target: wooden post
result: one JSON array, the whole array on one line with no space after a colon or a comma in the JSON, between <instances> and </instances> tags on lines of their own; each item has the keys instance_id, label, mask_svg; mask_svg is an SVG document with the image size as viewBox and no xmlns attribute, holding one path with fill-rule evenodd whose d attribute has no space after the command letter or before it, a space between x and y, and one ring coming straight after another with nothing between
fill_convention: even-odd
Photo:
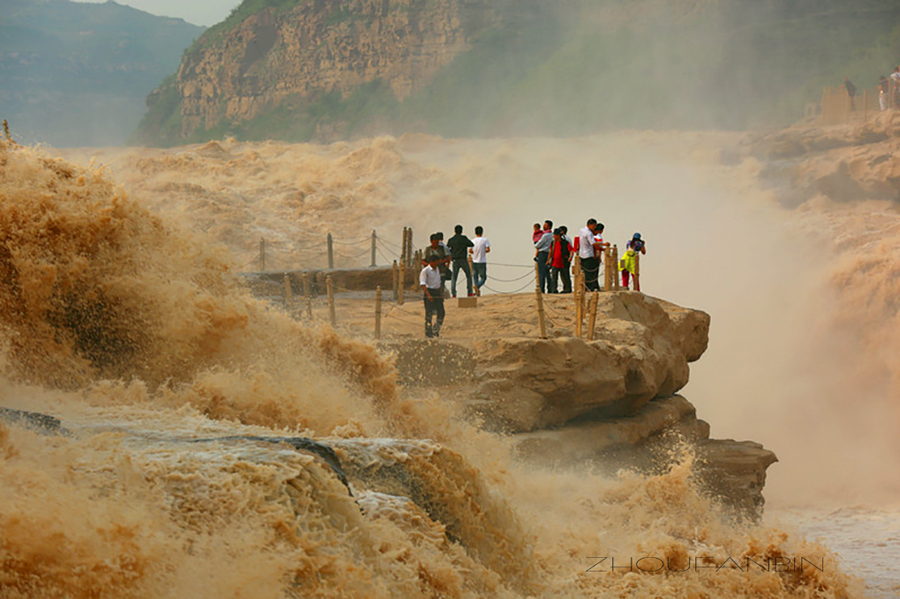
<instances>
[{"instance_id":1,"label":"wooden post","mask_svg":"<svg viewBox=\"0 0 900 599\"><path fill-rule=\"evenodd\" d=\"M401 267L405 265L407 261L407 253L408 249L407 245L408 237L408 230L406 226L403 229L401 245L401 252L399 260Z\"/></svg>"},{"instance_id":2,"label":"wooden post","mask_svg":"<svg viewBox=\"0 0 900 599\"><path fill-rule=\"evenodd\" d=\"M639 281L640 273L640 253L638 250L635 254L635 271L633 277L634 282L633 287L634 290L640 292L640 285Z\"/></svg>"},{"instance_id":3,"label":"wooden post","mask_svg":"<svg viewBox=\"0 0 900 599\"><path fill-rule=\"evenodd\" d=\"M415 250L414 264L415 270L419 270L424 267L422 263L423 259L423 250Z\"/></svg>"},{"instance_id":4,"label":"wooden post","mask_svg":"<svg viewBox=\"0 0 900 599\"><path fill-rule=\"evenodd\" d=\"M329 232L326 239L327 241L327 251L328 269L330 270L334 268L333 243L333 238L331 233Z\"/></svg>"},{"instance_id":5,"label":"wooden post","mask_svg":"<svg viewBox=\"0 0 900 599\"><path fill-rule=\"evenodd\" d=\"M583 322L583 301L582 299L585 293L584 285L578 284L573 291L575 303L575 333L576 337L581 338L582 336Z\"/></svg>"},{"instance_id":6,"label":"wooden post","mask_svg":"<svg viewBox=\"0 0 900 599\"><path fill-rule=\"evenodd\" d=\"M326 278L327 298L328 305L329 311L329 321L333 327L336 323L336 318L334 294L333 289L332 277L329 273Z\"/></svg>"},{"instance_id":7,"label":"wooden post","mask_svg":"<svg viewBox=\"0 0 900 599\"><path fill-rule=\"evenodd\" d=\"M261 238L259 248L259 268L261 272L265 270L266 262L265 257L266 259L266 242L264 238Z\"/></svg>"},{"instance_id":8,"label":"wooden post","mask_svg":"<svg viewBox=\"0 0 900 599\"><path fill-rule=\"evenodd\" d=\"M376 286L375 305L375 338L380 340L381 334L382 301L382 291L381 286Z\"/></svg>"},{"instance_id":9,"label":"wooden post","mask_svg":"<svg viewBox=\"0 0 900 599\"><path fill-rule=\"evenodd\" d=\"M613 287L615 291L620 291L620 279L618 267L619 267L619 256L618 252L617 245L613 245L613 261L614 265L613 269L614 285Z\"/></svg>"},{"instance_id":10,"label":"wooden post","mask_svg":"<svg viewBox=\"0 0 900 599\"><path fill-rule=\"evenodd\" d=\"M306 310L307 318L311 320L312 318L312 298L311 285L309 279L309 274L304 271L303 278L303 283L304 293L306 300Z\"/></svg>"},{"instance_id":11,"label":"wooden post","mask_svg":"<svg viewBox=\"0 0 900 599\"><path fill-rule=\"evenodd\" d=\"M589 342L594 340L594 334L597 312L599 297L599 293L595 292L592 295L589 312L589 322L587 338Z\"/></svg>"},{"instance_id":12,"label":"wooden post","mask_svg":"<svg viewBox=\"0 0 900 599\"><path fill-rule=\"evenodd\" d=\"M536 260L535 263L536 287L539 291L542 291L541 287L540 276L540 266L539 264Z\"/></svg>"},{"instance_id":13,"label":"wooden post","mask_svg":"<svg viewBox=\"0 0 900 599\"><path fill-rule=\"evenodd\" d=\"M371 262L370 267L376 267L376 256L377 238L376 231L373 229L371 239Z\"/></svg>"},{"instance_id":14,"label":"wooden post","mask_svg":"<svg viewBox=\"0 0 900 599\"><path fill-rule=\"evenodd\" d=\"M288 273L284 273L284 297L285 305L289 310L293 310L294 304L293 300L293 296L290 277Z\"/></svg>"},{"instance_id":15,"label":"wooden post","mask_svg":"<svg viewBox=\"0 0 900 599\"><path fill-rule=\"evenodd\" d=\"M404 264L401 260L398 271L398 292L397 301L398 305L403 305L404 303L405 270Z\"/></svg>"},{"instance_id":16,"label":"wooden post","mask_svg":"<svg viewBox=\"0 0 900 599\"><path fill-rule=\"evenodd\" d=\"M536 286L535 290L537 305L539 329L540 333L540 338L544 339L547 338L545 318L543 302L543 295L540 288Z\"/></svg>"},{"instance_id":17,"label":"wooden post","mask_svg":"<svg viewBox=\"0 0 900 599\"><path fill-rule=\"evenodd\" d=\"M392 267L392 277L393 285L392 283L393 295L393 301L398 301L398 284L399 280L398 275L398 261L394 259Z\"/></svg>"},{"instance_id":18,"label":"wooden post","mask_svg":"<svg viewBox=\"0 0 900 599\"><path fill-rule=\"evenodd\" d=\"M413 264L413 230L409 226L407 234L407 264L408 268L412 269L414 265Z\"/></svg>"}]
</instances>

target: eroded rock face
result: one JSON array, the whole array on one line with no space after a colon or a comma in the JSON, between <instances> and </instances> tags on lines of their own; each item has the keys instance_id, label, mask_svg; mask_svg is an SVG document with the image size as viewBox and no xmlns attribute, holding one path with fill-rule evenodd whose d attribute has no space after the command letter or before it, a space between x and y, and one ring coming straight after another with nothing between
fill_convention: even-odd
<instances>
[{"instance_id":1,"label":"eroded rock face","mask_svg":"<svg viewBox=\"0 0 900 599\"><path fill-rule=\"evenodd\" d=\"M743 152L764 162L760 177L775 188L782 203L793 208L816 196L823 196L839 202L873 199L900 201L900 116L891 111L871 116L869 121L852 125L825 127L794 127L762 136L748 136Z\"/></svg>"},{"instance_id":2,"label":"eroded rock face","mask_svg":"<svg viewBox=\"0 0 900 599\"><path fill-rule=\"evenodd\" d=\"M384 344L395 353L401 380L415 386L460 386L453 392L470 410L479 414L489 428L511 432L522 432L557 427L586 414L602 417L626 416L634 413L655 397L669 397L687 384L689 377L688 362L698 359L708 344L709 316L702 312L679 307L639 293L620 292L601 294L594 342L569 336L547 339L523 338L479 338L464 342L431 343L416 340Z\"/></svg>"},{"instance_id":3,"label":"eroded rock face","mask_svg":"<svg viewBox=\"0 0 900 599\"><path fill-rule=\"evenodd\" d=\"M284 102L330 92L350 93L364 83L380 80L387 82L394 96L401 101L429 81L439 69L470 48L470 37L494 18L494 10L482 0L315 0L299 3L288 9L270 7L253 14L236 28L222 33L220 38L207 40L205 46L186 56L177 74L176 86L182 101L182 134L186 136L198 129L209 129L224 121L246 121Z\"/></svg>"}]
</instances>

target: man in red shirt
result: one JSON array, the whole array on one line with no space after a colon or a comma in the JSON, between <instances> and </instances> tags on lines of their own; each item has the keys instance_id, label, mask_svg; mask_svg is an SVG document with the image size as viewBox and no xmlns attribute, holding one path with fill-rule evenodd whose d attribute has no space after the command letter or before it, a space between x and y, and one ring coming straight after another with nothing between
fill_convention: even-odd
<instances>
[{"instance_id":1,"label":"man in red shirt","mask_svg":"<svg viewBox=\"0 0 900 599\"><path fill-rule=\"evenodd\" d=\"M569 267L572 253L572 249L568 241L563 234L562 228L553 229L553 240L548 257L548 261L551 271L551 277L549 283L549 293L558 293L558 282L561 277L564 285L562 293L572 293L572 288Z\"/></svg>"}]
</instances>

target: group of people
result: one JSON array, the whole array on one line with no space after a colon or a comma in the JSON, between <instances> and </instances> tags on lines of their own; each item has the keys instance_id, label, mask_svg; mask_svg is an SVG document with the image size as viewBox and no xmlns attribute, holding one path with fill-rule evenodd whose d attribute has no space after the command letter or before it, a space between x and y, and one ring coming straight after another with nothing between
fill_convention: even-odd
<instances>
[{"instance_id":1,"label":"group of people","mask_svg":"<svg viewBox=\"0 0 900 599\"><path fill-rule=\"evenodd\" d=\"M604 225L591 217L574 241L567 236L568 230L565 225L554 229L552 221L546 220L543 224L535 223L532 240L535 248L535 260L538 266L538 285L543 293L572 293L570 269L574 256L578 255L583 273L585 289L589 291L600 291L599 274L605 250L610 247L610 243L603 240ZM636 253L646 254L646 245L640 233L635 233L627 243L625 251L617 266L622 274L622 283L625 289L629 287L630 279L634 278L635 291L640 291L639 280L633 276L636 269Z\"/></svg>"},{"instance_id":2,"label":"group of people","mask_svg":"<svg viewBox=\"0 0 900 599\"><path fill-rule=\"evenodd\" d=\"M895 66L893 71L889 78L883 75L880 76L878 85L879 93L879 103L881 111L886 111L890 105L896 108L900 107L900 66ZM894 94L891 102L891 94Z\"/></svg>"},{"instance_id":3,"label":"group of people","mask_svg":"<svg viewBox=\"0 0 900 599\"><path fill-rule=\"evenodd\" d=\"M886 111L891 105L895 108L900 108L900 66L895 66L890 76L880 75L878 85L879 106L881 111ZM849 98L851 111L856 111L855 98L857 94L857 87L850 81L848 77L844 77L843 83L840 87L844 88Z\"/></svg>"},{"instance_id":4,"label":"group of people","mask_svg":"<svg viewBox=\"0 0 900 599\"><path fill-rule=\"evenodd\" d=\"M437 232L430 235L429 244L422 252L422 268L419 281L425 306L425 337L430 338L438 337L445 317L444 300L446 296L457 297L457 285L460 271L466 275L467 296L478 296L487 279L487 255L491 250L491 243L484 235L483 226L474 227L475 236L472 240L464 234L463 225L455 225L454 236L445 242L443 233ZM538 271L538 284L542 293L569 293L573 291L570 269L575 255L578 255L584 276L584 288L589 291L600 291L599 274L604 253L611 245L603 239L604 225L591 217L574 241L569 237L566 225L555 228L550 220L535 224L532 239ZM627 290L633 277L635 290L640 292L639 279L633 276L636 272L637 253L646 254L646 245L640 233L635 233L626 245L625 251L617 266L621 274L623 287ZM450 280L450 293L446 291L445 283Z\"/></svg>"},{"instance_id":5,"label":"group of people","mask_svg":"<svg viewBox=\"0 0 900 599\"><path fill-rule=\"evenodd\" d=\"M458 277L460 270L465 274L468 297L479 295L487 279L487 255L491 250L490 242L484 235L483 227L479 226L475 227L475 238L471 239L463 234L463 225L455 225L455 235L444 243L443 233L439 232L430 235L430 244L422 253L423 268L420 273L420 285L422 289L425 307L425 335L429 338L438 337L445 315L443 302L446 294L445 281L450 280L450 295L456 298ZM472 262L470 270L469 260L470 255Z\"/></svg>"}]
</instances>

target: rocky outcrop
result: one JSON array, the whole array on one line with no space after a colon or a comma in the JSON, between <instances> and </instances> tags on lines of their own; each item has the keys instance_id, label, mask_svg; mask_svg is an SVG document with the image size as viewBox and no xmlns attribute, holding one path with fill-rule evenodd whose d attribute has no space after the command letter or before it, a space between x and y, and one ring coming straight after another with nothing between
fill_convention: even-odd
<instances>
[{"instance_id":1,"label":"rocky outcrop","mask_svg":"<svg viewBox=\"0 0 900 599\"><path fill-rule=\"evenodd\" d=\"M696 477L709 493L744 514L757 514L763 503L762 491L768 466L777 458L757 443L710 439L710 425L698 418L695 407L676 392L689 382L689 363L700 358L708 345L709 315L634 292L601 293L594 341L563 335L551 339L491 337L468 340L428 340L412 339L384 341L380 348L393 354L402 384L412 387L442 388L442 394L459 402L487 428L509 433L519 458L551 468L585 464L610 475L623 468L656 473L667 468L679 447L693 453Z\"/></svg>"},{"instance_id":2,"label":"rocky outcrop","mask_svg":"<svg viewBox=\"0 0 900 599\"><path fill-rule=\"evenodd\" d=\"M832 127L796 126L772 133L747 136L742 149L729 149L726 153L730 162L745 156L751 156L764 163L759 177L775 190L783 204L793 208L816 196L822 196L840 202L874 199L900 201L900 114L891 111L871 116L869 121Z\"/></svg>"},{"instance_id":3,"label":"rocky outcrop","mask_svg":"<svg viewBox=\"0 0 900 599\"><path fill-rule=\"evenodd\" d=\"M567 335L551 339L517 338L484 338L436 343L417 340L384 343L384 347L395 353L401 379L408 384L434 386L466 384L454 394L490 428L512 432L524 432L558 426L587 414L599 417L625 416L635 412L655 397L669 397L686 385L689 378L688 362L698 359L708 344L709 316L702 312L679 307L639 293L620 292L601 294L594 342Z\"/></svg>"},{"instance_id":4,"label":"rocky outcrop","mask_svg":"<svg viewBox=\"0 0 900 599\"><path fill-rule=\"evenodd\" d=\"M209 129L228 121L246 121L282 104L320 97L333 91L343 96L370 82L385 81L396 100L402 100L429 81L436 72L470 47L472 36L494 19L494 10L482 0L314 0L307 2L297 2L288 8L268 7L249 16L232 29L211 31L185 56L174 83L181 100L181 132L184 137L199 129Z\"/></svg>"}]
</instances>

